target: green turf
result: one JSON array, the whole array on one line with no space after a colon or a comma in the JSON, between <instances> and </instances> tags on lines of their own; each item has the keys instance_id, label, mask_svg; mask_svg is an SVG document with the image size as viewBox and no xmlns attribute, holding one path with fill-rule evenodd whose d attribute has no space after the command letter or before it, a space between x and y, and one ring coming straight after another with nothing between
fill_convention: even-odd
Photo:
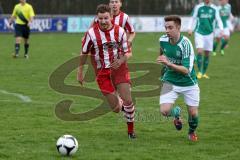
<instances>
[{"instance_id":1,"label":"green turf","mask_svg":"<svg viewBox=\"0 0 240 160\"><path fill-rule=\"evenodd\" d=\"M33 34L31 38L30 53L30 59L26 61L23 57L23 46L21 46L20 59L13 59L11 56L14 44L14 40L12 35L4 34L0 35L0 116L0 159L35 160L48 160L63 159L56 151L55 143L58 137L64 134L73 134L78 140L80 145L79 150L71 159L91 159L118 160L129 159L133 160L146 159L187 160L237 160L240 153L239 145L240 139L240 129L239 125L240 119L240 96L239 73L240 69L239 62L240 57L239 50L240 33L236 33L232 35L229 46L226 50L224 58L219 54L215 57L211 57L208 73L211 79L200 79L201 98L200 111L200 125L198 129L199 142L193 144L187 140L187 112L182 99L177 101L183 108L183 112L185 124L182 131L177 132L172 124L172 120L163 118L159 113L158 96L150 98L138 98L136 108L137 108L136 127L138 138L132 141L127 139L126 131L126 127L121 115L110 113L99 118L84 122L68 122L60 120L56 117L54 112L55 104L60 101L66 99L71 99L75 101L72 107L72 111L76 113L92 109L101 102L97 99L91 99L84 97L60 94L56 92L49 87L48 80L51 73L59 66L68 60L78 55L81 47L81 34ZM138 33L134 43L133 56L130 62L150 62L154 63L158 53L158 39L160 35L155 33L147 34L142 34ZM30 97L32 102L27 103L15 96L2 93L4 91L22 94ZM76 71L73 71L66 80L67 84L78 85L76 81ZM148 87L141 87L134 90L143 90ZM95 83L85 85L96 87ZM160 73L156 73L156 78L159 74Z\"/></svg>"}]
</instances>

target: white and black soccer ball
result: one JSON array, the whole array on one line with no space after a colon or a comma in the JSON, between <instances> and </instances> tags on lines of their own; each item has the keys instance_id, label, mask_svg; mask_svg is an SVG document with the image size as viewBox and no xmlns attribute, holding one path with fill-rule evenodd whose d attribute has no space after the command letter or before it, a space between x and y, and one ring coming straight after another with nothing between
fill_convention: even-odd
<instances>
[{"instance_id":1,"label":"white and black soccer ball","mask_svg":"<svg viewBox=\"0 0 240 160\"><path fill-rule=\"evenodd\" d=\"M56 146L59 153L64 156L70 156L76 153L76 152L78 148L78 142L75 137L74 137L71 135L64 135L60 137L57 141Z\"/></svg>"}]
</instances>

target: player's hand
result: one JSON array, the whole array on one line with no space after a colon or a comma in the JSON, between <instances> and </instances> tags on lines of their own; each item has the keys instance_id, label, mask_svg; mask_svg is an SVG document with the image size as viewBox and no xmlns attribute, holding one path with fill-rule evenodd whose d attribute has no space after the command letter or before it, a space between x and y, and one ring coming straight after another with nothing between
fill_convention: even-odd
<instances>
[{"instance_id":1,"label":"player's hand","mask_svg":"<svg viewBox=\"0 0 240 160\"><path fill-rule=\"evenodd\" d=\"M192 30L188 30L188 35L191 36L192 36Z\"/></svg>"},{"instance_id":2,"label":"player's hand","mask_svg":"<svg viewBox=\"0 0 240 160\"><path fill-rule=\"evenodd\" d=\"M77 81L82 85L83 85L84 79L83 72L79 71L78 70L77 77Z\"/></svg>"},{"instance_id":3,"label":"player's hand","mask_svg":"<svg viewBox=\"0 0 240 160\"><path fill-rule=\"evenodd\" d=\"M128 41L128 46L131 47L132 47L132 41Z\"/></svg>"},{"instance_id":4,"label":"player's hand","mask_svg":"<svg viewBox=\"0 0 240 160\"><path fill-rule=\"evenodd\" d=\"M121 65L123 62L121 58L120 59L116 58L118 59L114 59L113 63L109 66L114 69L118 69Z\"/></svg>"},{"instance_id":5,"label":"player's hand","mask_svg":"<svg viewBox=\"0 0 240 160\"><path fill-rule=\"evenodd\" d=\"M31 24L31 22L28 22L27 26L30 28Z\"/></svg>"},{"instance_id":6,"label":"player's hand","mask_svg":"<svg viewBox=\"0 0 240 160\"><path fill-rule=\"evenodd\" d=\"M222 29L220 32L220 37L223 38L224 38L224 31Z\"/></svg>"},{"instance_id":7,"label":"player's hand","mask_svg":"<svg viewBox=\"0 0 240 160\"><path fill-rule=\"evenodd\" d=\"M13 22L8 22L7 24L7 28L10 30L14 28L11 27L12 23Z\"/></svg>"},{"instance_id":8,"label":"player's hand","mask_svg":"<svg viewBox=\"0 0 240 160\"><path fill-rule=\"evenodd\" d=\"M160 55L157 59L157 63L160 63L168 66L170 63L168 59L165 55Z\"/></svg>"}]
</instances>

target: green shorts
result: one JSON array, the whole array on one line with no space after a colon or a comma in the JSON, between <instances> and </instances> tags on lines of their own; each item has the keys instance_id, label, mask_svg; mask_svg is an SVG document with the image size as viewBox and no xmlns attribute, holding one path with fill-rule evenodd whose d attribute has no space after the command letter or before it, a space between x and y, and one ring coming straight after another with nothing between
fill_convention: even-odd
<instances>
[{"instance_id":1,"label":"green shorts","mask_svg":"<svg viewBox=\"0 0 240 160\"><path fill-rule=\"evenodd\" d=\"M26 39L28 39L30 34L30 28L26 25L15 24L15 37L22 37Z\"/></svg>"}]
</instances>

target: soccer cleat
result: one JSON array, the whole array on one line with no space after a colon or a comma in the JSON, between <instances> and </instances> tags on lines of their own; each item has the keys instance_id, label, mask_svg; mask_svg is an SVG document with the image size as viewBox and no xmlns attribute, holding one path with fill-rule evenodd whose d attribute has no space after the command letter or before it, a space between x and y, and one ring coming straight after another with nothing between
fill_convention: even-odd
<instances>
[{"instance_id":1,"label":"soccer cleat","mask_svg":"<svg viewBox=\"0 0 240 160\"><path fill-rule=\"evenodd\" d=\"M135 139L136 137L135 133L134 132L132 133L128 133L128 138L131 139Z\"/></svg>"},{"instance_id":2,"label":"soccer cleat","mask_svg":"<svg viewBox=\"0 0 240 160\"><path fill-rule=\"evenodd\" d=\"M212 55L215 56L218 54L216 52L212 52Z\"/></svg>"},{"instance_id":3,"label":"soccer cleat","mask_svg":"<svg viewBox=\"0 0 240 160\"><path fill-rule=\"evenodd\" d=\"M222 50L220 51L222 56L224 56L225 53L224 50Z\"/></svg>"},{"instance_id":4,"label":"soccer cleat","mask_svg":"<svg viewBox=\"0 0 240 160\"><path fill-rule=\"evenodd\" d=\"M28 54L25 54L24 57L26 59L30 58L29 57Z\"/></svg>"},{"instance_id":5,"label":"soccer cleat","mask_svg":"<svg viewBox=\"0 0 240 160\"><path fill-rule=\"evenodd\" d=\"M12 57L14 58L18 58L20 56L17 54L13 53Z\"/></svg>"},{"instance_id":6,"label":"soccer cleat","mask_svg":"<svg viewBox=\"0 0 240 160\"><path fill-rule=\"evenodd\" d=\"M198 72L197 77L199 79L203 78L201 77L203 76L201 72Z\"/></svg>"},{"instance_id":7,"label":"soccer cleat","mask_svg":"<svg viewBox=\"0 0 240 160\"><path fill-rule=\"evenodd\" d=\"M174 121L173 121L175 126L178 131L180 131L182 128L182 121L180 117L176 118L175 117Z\"/></svg>"},{"instance_id":8,"label":"soccer cleat","mask_svg":"<svg viewBox=\"0 0 240 160\"><path fill-rule=\"evenodd\" d=\"M205 75L204 73L203 78L210 79L210 78L206 73Z\"/></svg>"},{"instance_id":9,"label":"soccer cleat","mask_svg":"<svg viewBox=\"0 0 240 160\"><path fill-rule=\"evenodd\" d=\"M196 133L192 132L194 133L189 133L188 138L190 141L194 142L198 141L198 135L197 137Z\"/></svg>"}]
</instances>

